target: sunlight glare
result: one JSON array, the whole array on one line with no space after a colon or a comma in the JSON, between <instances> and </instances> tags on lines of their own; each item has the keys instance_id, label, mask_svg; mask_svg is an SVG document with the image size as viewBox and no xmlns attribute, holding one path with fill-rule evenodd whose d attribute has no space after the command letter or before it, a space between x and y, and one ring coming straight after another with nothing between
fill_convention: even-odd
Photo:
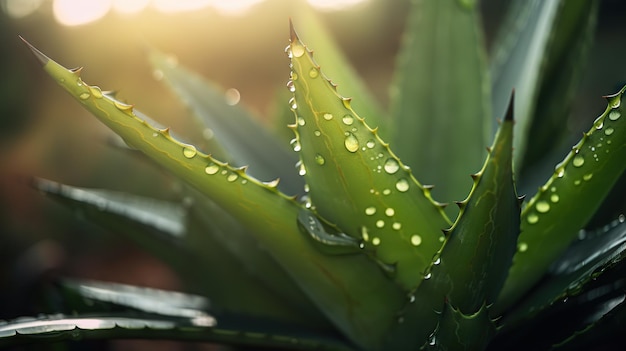
<instances>
[{"instance_id":1,"label":"sunlight glare","mask_svg":"<svg viewBox=\"0 0 626 351\"><path fill-rule=\"evenodd\" d=\"M138 13L145 9L149 4L151 0L113 0L113 9L120 13L127 14L131 14Z\"/></svg>"},{"instance_id":2,"label":"sunlight glare","mask_svg":"<svg viewBox=\"0 0 626 351\"><path fill-rule=\"evenodd\" d=\"M366 2L368 0L308 0L309 4L318 9L328 11L343 10L356 5Z\"/></svg>"},{"instance_id":3,"label":"sunlight glare","mask_svg":"<svg viewBox=\"0 0 626 351\"><path fill-rule=\"evenodd\" d=\"M1 8L2 7L3 11L13 18L22 18L38 10L44 0L6 0L1 2L0 3Z\"/></svg>"},{"instance_id":4,"label":"sunlight glare","mask_svg":"<svg viewBox=\"0 0 626 351\"><path fill-rule=\"evenodd\" d=\"M244 13L255 5L265 0L212 0L211 6L213 7L221 13L227 15L240 15Z\"/></svg>"},{"instance_id":5,"label":"sunlight glare","mask_svg":"<svg viewBox=\"0 0 626 351\"><path fill-rule=\"evenodd\" d=\"M196 10L204 8L210 5L211 0L153 0L151 5L161 12L166 12L170 13L188 11Z\"/></svg>"},{"instance_id":6,"label":"sunlight glare","mask_svg":"<svg viewBox=\"0 0 626 351\"><path fill-rule=\"evenodd\" d=\"M61 24L69 26L74 26L84 24L95 21L105 16L111 8L112 4L112 0L94 0L90 1L76 0L54 0L53 5L53 12L56 19Z\"/></svg>"}]
</instances>

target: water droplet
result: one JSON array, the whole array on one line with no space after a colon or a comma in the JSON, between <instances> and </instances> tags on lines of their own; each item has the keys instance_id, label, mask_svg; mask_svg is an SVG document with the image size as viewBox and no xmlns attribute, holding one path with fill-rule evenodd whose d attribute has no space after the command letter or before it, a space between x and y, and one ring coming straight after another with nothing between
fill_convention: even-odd
<instances>
[{"instance_id":1,"label":"water droplet","mask_svg":"<svg viewBox=\"0 0 626 351\"><path fill-rule=\"evenodd\" d=\"M310 69L309 74L310 78L315 78L319 76L319 72L317 68L316 69L315 67Z\"/></svg>"},{"instance_id":2,"label":"water droplet","mask_svg":"<svg viewBox=\"0 0 626 351\"><path fill-rule=\"evenodd\" d=\"M439 265L441 263L441 259L439 256L433 263L433 265Z\"/></svg>"},{"instance_id":3,"label":"water droplet","mask_svg":"<svg viewBox=\"0 0 626 351\"><path fill-rule=\"evenodd\" d=\"M422 243L422 239L420 235L415 234L411 236L410 241L413 246L418 246Z\"/></svg>"},{"instance_id":4,"label":"water droplet","mask_svg":"<svg viewBox=\"0 0 626 351\"><path fill-rule=\"evenodd\" d=\"M300 163L299 168L299 172L297 173L301 176L307 175L306 174L307 172L305 167L304 164Z\"/></svg>"},{"instance_id":5,"label":"water droplet","mask_svg":"<svg viewBox=\"0 0 626 351\"><path fill-rule=\"evenodd\" d=\"M227 181L232 182L233 182L238 179L238 175L234 173L232 173L227 176Z\"/></svg>"},{"instance_id":6,"label":"water droplet","mask_svg":"<svg viewBox=\"0 0 626 351\"><path fill-rule=\"evenodd\" d=\"M387 195L391 194L391 190L389 189L384 189L382 193L384 194L382 195Z\"/></svg>"},{"instance_id":7,"label":"water droplet","mask_svg":"<svg viewBox=\"0 0 626 351\"><path fill-rule=\"evenodd\" d=\"M101 90L98 86L89 86L90 91L93 96L98 99L101 99L103 96L103 94Z\"/></svg>"},{"instance_id":8,"label":"water droplet","mask_svg":"<svg viewBox=\"0 0 626 351\"><path fill-rule=\"evenodd\" d=\"M619 224L620 223L624 223L626 219L626 215L625 217L623 214L620 214L618 217Z\"/></svg>"},{"instance_id":9,"label":"water droplet","mask_svg":"<svg viewBox=\"0 0 626 351\"><path fill-rule=\"evenodd\" d=\"M353 115L347 114L343 116L342 121L345 125L352 125L354 121Z\"/></svg>"},{"instance_id":10,"label":"water droplet","mask_svg":"<svg viewBox=\"0 0 626 351\"><path fill-rule=\"evenodd\" d=\"M196 148L192 145L185 145L183 148L183 154L186 158L190 159L196 156L197 152Z\"/></svg>"},{"instance_id":11,"label":"water droplet","mask_svg":"<svg viewBox=\"0 0 626 351\"><path fill-rule=\"evenodd\" d=\"M424 276L424 280L427 280L431 278L432 277L432 273L428 272L430 273L428 273ZM433 338L433 343L430 345L434 345L434 340Z\"/></svg>"},{"instance_id":12,"label":"water droplet","mask_svg":"<svg viewBox=\"0 0 626 351\"><path fill-rule=\"evenodd\" d=\"M408 191L409 187L409 183L404 177L396 182L396 189L401 192L405 192Z\"/></svg>"},{"instance_id":13,"label":"water droplet","mask_svg":"<svg viewBox=\"0 0 626 351\"><path fill-rule=\"evenodd\" d=\"M125 113L128 114L132 113L132 110L133 106L131 105L125 104L116 100L114 102L115 107Z\"/></svg>"},{"instance_id":14,"label":"water droplet","mask_svg":"<svg viewBox=\"0 0 626 351\"><path fill-rule=\"evenodd\" d=\"M518 250L519 252L523 252L527 251L528 248L528 244L524 242L520 242L519 244L518 242Z\"/></svg>"},{"instance_id":15,"label":"water droplet","mask_svg":"<svg viewBox=\"0 0 626 351\"><path fill-rule=\"evenodd\" d=\"M317 130L315 130L314 133L314 135L318 137L321 136L321 131Z\"/></svg>"},{"instance_id":16,"label":"water droplet","mask_svg":"<svg viewBox=\"0 0 626 351\"><path fill-rule=\"evenodd\" d=\"M534 224L538 222L539 218L539 216L535 213L530 213L527 217L527 222L530 224Z\"/></svg>"},{"instance_id":17,"label":"water droplet","mask_svg":"<svg viewBox=\"0 0 626 351\"><path fill-rule=\"evenodd\" d=\"M212 175L216 174L219 170L220 169L218 165L214 163L210 163L210 164L206 166L205 171L207 174Z\"/></svg>"},{"instance_id":18,"label":"water droplet","mask_svg":"<svg viewBox=\"0 0 626 351\"><path fill-rule=\"evenodd\" d=\"M290 141L290 144L295 152L299 152L301 150L301 146L297 138L295 138Z\"/></svg>"},{"instance_id":19,"label":"water droplet","mask_svg":"<svg viewBox=\"0 0 626 351\"><path fill-rule=\"evenodd\" d=\"M590 174L586 174L583 176L583 180L585 181L589 181L593 176L593 173L588 173Z\"/></svg>"},{"instance_id":20,"label":"water droplet","mask_svg":"<svg viewBox=\"0 0 626 351\"><path fill-rule=\"evenodd\" d=\"M578 154L574 156L572 163L574 167L581 167L584 163L584 158L582 155Z\"/></svg>"},{"instance_id":21,"label":"water droplet","mask_svg":"<svg viewBox=\"0 0 626 351\"><path fill-rule=\"evenodd\" d=\"M295 81L298 80L298 75L297 73L292 71L291 74L291 80Z\"/></svg>"},{"instance_id":22,"label":"water droplet","mask_svg":"<svg viewBox=\"0 0 626 351\"><path fill-rule=\"evenodd\" d=\"M295 85L293 81L291 80L290 79L287 83L287 87L289 91L293 93L294 92L296 91Z\"/></svg>"},{"instance_id":23,"label":"water droplet","mask_svg":"<svg viewBox=\"0 0 626 351\"><path fill-rule=\"evenodd\" d=\"M414 294L410 294L408 297L409 304L410 303L414 303L416 300L416 298Z\"/></svg>"},{"instance_id":24,"label":"water droplet","mask_svg":"<svg viewBox=\"0 0 626 351\"><path fill-rule=\"evenodd\" d=\"M290 97L289 104L292 110L296 110L297 109L297 105L296 101L294 97L292 97L291 99Z\"/></svg>"},{"instance_id":25,"label":"water droplet","mask_svg":"<svg viewBox=\"0 0 626 351\"><path fill-rule=\"evenodd\" d=\"M304 46L296 42L295 42L290 45L289 50L293 56L297 58L302 56L305 52L305 50Z\"/></svg>"},{"instance_id":26,"label":"water droplet","mask_svg":"<svg viewBox=\"0 0 626 351\"><path fill-rule=\"evenodd\" d=\"M323 165L325 164L325 160L323 156L319 154L316 154L315 156L315 160L318 165Z\"/></svg>"},{"instance_id":27,"label":"water droplet","mask_svg":"<svg viewBox=\"0 0 626 351\"><path fill-rule=\"evenodd\" d=\"M611 121L614 121L620 118L621 117L621 113L620 112L616 110L613 110L609 112L608 116Z\"/></svg>"},{"instance_id":28,"label":"water droplet","mask_svg":"<svg viewBox=\"0 0 626 351\"><path fill-rule=\"evenodd\" d=\"M351 107L351 99L349 98L342 98L342 102L344 106L346 109L350 109Z\"/></svg>"},{"instance_id":29,"label":"water droplet","mask_svg":"<svg viewBox=\"0 0 626 351\"><path fill-rule=\"evenodd\" d=\"M297 122L299 126L304 126L306 123L305 119L303 117L299 116L297 118Z\"/></svg>"},{"instance_id":30,"label":"water droplet","mask_svg":"<svg viewBox=\"0 0 626 351\"><path fill-rule=\"evenodd\" d=\"M238 89L232 88L230 88L225 91L224 96L226 104L230 106L234 106L238 104L239 103L241 99L241 95Z\"/></svg>"},{"instance_id":31,"label":"water droplet","mask_svg":"<svg viewBox=\"0 0 626 351\"><path fill-rule=\"evenodd\" d=\"M610 97L609 99L609 103L612 108L617 108L620 106L621 102L621 94L617 94L615 95Z\"/></svg>"},{"instance_id":32,"label":"water droplet","mask_svg":"<svg viewBox=\"0 0 626 351\"><path fill-rule=\"evenodd\" d=\"M365 214L368 215L374 215L376 212L376 208L374 206L370 206L365 209Z\"/></svg>"},{"instance_id":33,"label":"water droplet","mask_svg":"<svg viewBox=\"0 0 626 351\"><path fill-rule=\"evenodd\" d=\"M604 130L604 134L608 136L612 135L614 131L614 128L610 127L609 127Z\"/></svg>"},{"instance_id":34,"label":"water droplet","mask_svg":"<svg viewBox=\"0 0 626 351\"><path fill-rule=\"evenodd\" d=\"M541 213L547 213L550 209L550 205L548 202L544 201L539 201L536 205L535 207L538 212Z\"/></svg>"},{"instance_id":35,"label":"water droplet","mask_svg":"<svg viewBox=\"0 0 626 351\"><path fill-rule=\"evenodd\" d=\"M557 168L559 169L555 169L556 176L559 178L562 178L564 176L565 172L564 168Z\"/></svg>"},{"instance_id":36,"label":"water droplet","mask_svg":"<svg viewBox=\"0 0 626 351\"><path fill-rule=\"evenodd\" d=\"M373 140L368 140L366 144L367 148L371 149L374 148L375 144L375 141Z\"/></svg>"},{"instance_id":37,"label":"water droplet","mask_svg":"<svg viewBox=\"0 0 626 351\"><path fill-rule=\"evenodd\" d=\"M392 228L395 230L400 230L402 228L402 224L399 222L395 222L392 224Z\"/></svg>"},{"instance_id":38,"label":"water droplet","mask_svg":"<svg viewBox=\"0 0 626 351\"><path fill-rule=\"evenodd\" d=\"M80 94L79 97L81 100L85 100L88 99L91 95L88 93L86 92L84 92Z\"/></svg>"},{"instance_id":39,"label":"water droplet","mask_svg":"<svg viewBox=\"0 0 626 351\"><path fill-rule=\"evenodd\" d=\"M385 224L386 223L382 220L377 220L375 225L376 225L377 228L383 228Z\"/></svg>"},{"instance_id":40,"label":"water droplet","mask_svg":"<svg viewBox=\"0 0 626 351\"><path fill-rule=\"evenodd\" d=\"M372 241L372 245L376 246L380 245L381 241L381 239L377 237L373 237L371 243Z\"/></svg>"},{"instance_id":41,"label":"water droplet","mask_svg":"<svg viewBox=\"0 0 626 351\"><path fill-rule=\"evenodd\" d=\"M344 141L345 148L350 152L354 153L355 152L359 149L359 143L356 137L352 133L348 133Z\"/></svg>"},{"instance_id":42,"label":"water droplet","mask_svg":"<svg viewBox=\"0 0 626 351\"><path fill-rule=\"evenodd\" d=\"M579 180L575 180L574 182L574 185L577 186L581 184L581 180L577 179Z\"/></svg>"},{"instance_id":43,"label":"water droplet","mask_svg":"<svg viewBox=\"0 0 626 351\"><path fill-rule=\"evenodd\" d=\"M324 113L323 118L328 121L329 121L333 119L333 115L330 113Z\"/></svg>"},{"instance_id":44,"label":"water droplet","mask_svg":"<svg viewBox=\"0 0 626 351\"><path fill-rule=\"evenodd\" d=\"M388 158L390 159L387 159L384 165L384 167L385 171L389 174L393 174L397 172L399 169L399 165L397 161L393 158Z\"/></svg>"},{"instance_id":45,"label":"water droplet","mask_svg":"<svg viewBox=\"0 0 626 351\"><path fill-rule=\"evenodd\" d=\"M361 236L364 241L368 241L369 239L369 234L367 228L364 226L362 226L361 229Z\"/></svg>"},{"instance_id":46,"label":"water droplet","mask_svg":"<svg viewBox=\"0 0 626 351\"><path fill-rule=\"evenodd\" d=\"M555 194L552 194L550 197L550 201L554 203L560 202L559 201L559 195Z\"/></svg>"},{"instance_id":47,"label":"water droplet","mask_svg":"<svg viewBox=\"0 0 626 351\"><path fill-rule=\"evenodd\" d=\"M385 215L390 217L394 215L395 214L395 210L392 208L387 208L385 211Z\"/></svg>"}]
</instances>

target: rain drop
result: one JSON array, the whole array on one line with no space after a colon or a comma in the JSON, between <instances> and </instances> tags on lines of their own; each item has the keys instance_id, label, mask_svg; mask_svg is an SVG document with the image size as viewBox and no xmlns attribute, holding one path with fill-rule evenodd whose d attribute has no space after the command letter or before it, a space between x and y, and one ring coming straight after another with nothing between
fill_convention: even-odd
<instances>
[{"instance_id":1,"label":"rain drop","mask_svg":"<svg viewBox=\"0 0 626 351\"><path fill-rule=\"evenodd\" d=\"M537 214L536 213L532 213L527 216L527 222L530 224L534 224L538 222L539 218Z\"/></svg>"},{"instance_id":2,"label":"rain drop","mask_svg":"<svg viewBox=\"0 0 626 351\"><path fill-rule=\"evenodd\" d=\"M309 72L309 77L311 78L315 78L319 76L319 72L318 69L314 67L315 68L311 68Z\"/></svg>"},{"instance_id":3,"label":"rain drop","mask_svg":"<svg viewBox=\"0 0 626 351\"><path fill-rule=\"evenodd\" d=\"M388 195L392 192L391 191L390 189L384 189L382 193L384 194L382 195Z\"/></svg>"},{"instance_id":4,"label":"rain drop","mask_svg":"<svg viewBox=\"0 0 626 351\"><path fill-rule=\"evenodd\" d=\"M621 117L621 113L620 112L616 110L613 110L609 112L608 116L611 121L614 121L620 118Z\"/></svg>"},{"instance_id":5,"label":"rain drop","mask_svg":"<svg viewBox=\"0 0 626 351\"><path fill-rule=\"evenodd\" d=\"M395 214L395 210L392 208L387 208L385 211L385 215L390 217L394 215Z\"/></svg>"},{"instance_id":6,"label":"rain drop","mask_svg":"<svg viewBox=\"0 0 626 351\"><path fill-rule=\"evenodd\" d=\"M318 165L323 165L325 164L325 160L323 156L319 154L316 154L315 156L315 160Z\"/></svg>"},{"instance_id":7,"label":"rain drop","mask_svg":"<svg viewBox=\"0 0 626 351\"><path fill-rule=\"evenodd\" d=\"M292 43L290 46L290 51L293 56L294 57L298 58L300 57L304 54L305 50L304 46L303 46L298 43Z\"/></svg>"},{"instance_id":8,"label":"rain drop","mask_svg":"<svg viewBox=\"0 0 626 351\"><path fill-rule=\"evenodd\" d=\"M370 206L365 209L365 214L368 215L374 215L376 212L376 208L374 206Z\"/></svg>"},{"instance_id":9,"label":"rain drop","mask_svg":"<svg viewBox=\"0 0 626 351\"><path fill-rule=\"evenodd\" d=\"M430 273L428 273L424 276L424 280L427 280L431 278L432 277L432 273L428 272ZM434 345L434 340L433 338L433 343L430 345Z\"/></svg>"},{"instance_id":10,"label":"rain drop","mask_svg":"<svg viewBox=\"0 0 626 351\"><path fill-rule=\"evenodd\" d=\"M91 95L88 93L86 92L84 92L80 94L79 97L81 100L85 100L88 99Z\"/></svg>"},{"instance_id":11,"label":"rain drop","mask_svg":"<svg viewBox=\"0 0 626 351\"><path fill-rule=\"evenodd\" d=\"M585 181L589 181L593 176L593 174L591 173L587 174L586 173L583 177L584 182Z\"/></svg>"},{"instance_id":12,"label":"rain drop","mask_svg":"<svg viewBox=\"0 0 626 351\"><path fill-rule=\"evenodd\" d=\"M547 213L550 209L550 205L548 202L544 201L539 201L536 205L535 207L538 212L541 213Z\"/></svg>"},{"instance_id":13,"label":"rain drop","mask_svg":"<svg viewBox=\"0 0 626 351\"><path fill-rule=\"evenodd\" d=\"M297 138L295 138L290 141L290 144L295 152L299 152L301 150L301 146Z\"/></svg>"},{"instance_id":14,"label":"rain drop","mask_svg":"<svg viewBox=\"0 0 626 351\"><path fill-rule=\"evenodd\" d=\"M216 174L219 170L219 166L218 165L214 163L210 163L210 164L206 166L205 171L207 174L212 175Z\"/></svg>"},{"instance_id":15,"label":"rain drop","mask_svg":"<svg viewBox=\"0 0 626 351\"><path fill-rule=\"evenodd\" d=\"M345 125L352 125L354 121L353 115L347 114L343 116L342 121Z\"/></svg>"},{"instance_id":16,"label":"rain drop","mask_svg":"<svg viewBox=\"0 0 626 351\"><path fill-rule=\"evenodd\" d=\"M433 263L433 265L439 265L441 263L441 259L440 257L436 259Z\"/></svg>"},{"instance_id":17,"label":"rain drop","mask_svg":"<svg viewBox=\"0 0 626 351\"><path fill-rule=\"evenodd\" d=\"M354 153L355 152L359 149L359 143L357 139L352 133L348 133L344 141L345 148L350 152Z\"/></svg>"},{"instance_id":18,"label":"rain drop","mask_svg":"<svg viewBox=\"0 0 626 351\"><path fill-rule=\"evenodd\" d=\"M381 241L380 238L376 237L372 238L372 245L376 246L380 245Z\"/></svg>"},{"instance_id":19,"label":"rain drop","mask_svg":"<svg viewBox=\"0 0 626 351\"><path fill-rule=\"evenodd\" d=\"M291 109L296 110L297 108L297 104L295 98L292 97L289 101L289 106L290 104Z\"/></svg>"},{"instance_id":20,"label":"rain drop","mask_svg":"<svg viewBox=\"0 0 626 351\"><path fill-rule=\"evenodd\" d=\"M422 239L420 235L415 234L411 236L410 241L413 246L418 246L422 243Z\"/></svg>"},{"instance_id":21,"label":"rain drop","mask_svg":"<svg viewBox=\"0 0 626 351\"><path fill-rule=\"evenodd\" d=\"M238 179L238 175L234 173L232 173L227 176L227 181L232 182L233 182Z\"/></svg>"},{"instance_id":22,"label":"rain drop","mask_svg":"<svg viewBox=\"0 0 626 351\"><path fill-rule=\"evenodd\" d=\"M361 235L363 240L365 241L369 241L369 234L367 228L363 226L362 228L361 226Z\"/></svg>"},{"instance_id":23,"label":"rain drop","mask_svg":"<svg viewBox=\"0 0 626 351\"><path fill-rule=\"evenodd\" d=\"M321 131L317 130L315 130L314 133L314 135L318 137L321 136Z\"/></svg>"},{"instance_id":24,"label":"rain drop","mask_svg":"<svg viewBox=\"0 0 626 351\"><path fill-rule=\"evenodd\" d=\"M519 244L518 242L518 250L519 252L523 252L527 251L528 248L528 244L524 242L520 242Z\"/></svg>"},{"instance_id":25,"label":"rain drop","mask_svg":"<svg viewBox=\"0 0 626 351\"><path fill-rule=\"evenodd\" d=\"M366 144L367 148L371 149L374 148L375 144L375 141L373 140L368 140Z\"/></svg>"},{"instance_id":26,"label":"rain drop","mask_svg":"<svg viewBox=\"0 0 626 351\"><path fill-rule=\"evenodd\" d=\"M398 162L394 159L392 158L388 158L390 159L387 159L384 165L384 167L385 171L389 174L393 174L397 172L399 170L399 166Z\"/></svg>"},{"instance_id":27,"label":"rain drop","mask_svg":"<svg viewBox=\"0 0 626 351\"><path fill-rule=\"evenodd\" d=\"M333 119L333 115L330 113L325 113L323 116L324 119L328 121L332 120Z\"/></svg>"},{"instance_id":28,"label":"rain drop","mask_svg":"<svg viewBox=\"0 0 626 351\"><path fill-rule=\"evenodd\" d=\"M197 152L196 148L192 145L185 145L183 148L183 154L186 158L190 159L196 156Z\"/></svg>"},{"instance_id":29,"label":"rain drop","mask_svg":"<svg viewBox=\"0 0 626 351\"><path fill-rule=\"evenodd\" d=\"M396 182L396 189L401 192L405 192L408 191L409 187L409 183L404 177Z\"/></svg>"},{"instance_id":30,"label":"rain drop","mask_svg":"<svg viewBox=\"0 0 626 351\"><path fill-rule=\"evenodd\" d=\"M584 163L584 158L583 156L578 154L579 155L574 156L572 163L574 167L581 167Z\"/></svg>"},{"instance_id":31,"label":"rain drop","mask_svg":"<svg viewBox=\"0 0 626 351\"><path fill-rule=\"evenodd\" d=\"M607 136L609 136L613 134L614 130L612 127L609 127L604 130L604 134Z\"/></svg>"},{"instance_id":32,"label":"rain drop","mask_svg":"<svg viewBox=\"0 0 626 351\"><path fill-rule=\"evenodd\" d=\"M293 81L289 80L287 83L287 87L289 91L293 93L294 92L296 91L295 85Z\"/></svg>"},{"instance_id":33,"label":"rain drop","mask_svg":"<svg viewBox=\"0 0 626 351\"><path fill-rule=\"evenodd\" d=\"M554 203L557 203L558 202L560 198L559 199L559 195L555 194L552 194L550 197L550 201Z\"/></svg>"},{"instance_id":34,"label":"rain drop","mask_svg":"<svg viewBox=\"0 0 626 351\"><path fill-rule=\"evenodd\" d=\"M392 224L392 228L395 230L400 230L402 228L402 224L399 222L395 222Z\"/></svg>"},{"instance_id":35,"label":"rain drop","mask_svg":"<svg viewBox=\"0 0 626 351\"><path fill-rule=\"evenodd\" d=\"M101 99L103 96L103 94L101 90L98 86L89 86L90 91L93 96L98 99Z\"/></svg>"},{"instance_id":36,"label":"rain drop","mask_svg":"<svg viewBox=\"0 0 626 351\"><path fill-rule=\"evenodd\" d=\"M298 80L298 74L294 72L291 72L291 80L295 81Z\"/></svg>"},{"instance_id":37,"label":"rain drop","mask_svg":"<svg viewBox=\"0 0 626 351\"><path fill-rule=\"evenodd\" d=\"M382 220L377 220L375 225L376 225L377 228L383 228L385 224L386 223Z\"/></svg>"},{"instance_id":38,"label":"rain drop","mask_svg":"<svg viewBox=\"0 0 626 351\"><path fill-rule=\"evenodd\" d=\"M299 172L298 172L300 176L302 176L306 175L307 172L305 167L304 164L301 163L299 168Z\"/></svg>"},{"instance_id":39,"label":"rain drop","mask_svg":"<svg viewBox=\"0 0 626 351\"><path fill-rule=\"evenodd\" d=\"M304 126L306 123L305 119L302 117L298 116L297 118L297 122L299 126Z\"/></svg>"}]
</instances>

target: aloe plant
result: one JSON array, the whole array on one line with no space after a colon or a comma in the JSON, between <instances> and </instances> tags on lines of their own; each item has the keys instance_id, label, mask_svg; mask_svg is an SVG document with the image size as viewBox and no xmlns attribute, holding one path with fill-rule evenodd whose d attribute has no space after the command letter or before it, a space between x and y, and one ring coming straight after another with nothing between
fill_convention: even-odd
<instances>
[{"instance_id":1,"label":"aloe plant","mask_svg":"<svg viewBox=\"0 0 626 351\"><path fill-rule=\"evenodd\" d=\"M607 98L607 107L557 165L525 184L514 175L528 173L529 155L537 155L539 146L528 141L543 137L537 126L548 117L564 116L579 61L583 60L597 10L597 2L516 2L504 32L488 61L475 1L435 0L413 3L394 79L389 119L374 101L359 96L368 93L313 16L302 14L315 48L317 41L333 55L318 59L291 26L287 55L290 60L289 101L294 139L284 146L243 108L228 105L217 87L151 48L148 58L174 92L191 108L201 126L213 129L216 138L202 148L184 142L130 105L82 80L81 69L67 69L27 43L47 73L79 103L124 140L131 154L137 150L182 183L185 201L175 202L98 189L80 188L34 177L33 186L103 226L126 234L175 268L194 295L110 283L69 280L59 283L69 314L17 319L0 325L0 344L85 338L166 338L293 349L362 350L409 350L426 349L475 350L508 348L575 349L617 332L624 316L623 267L625 228L623 215L597 230L584 229L626 167L626 130L621 102L625 87ZM343 74L350 97L327 77L326 69ZM553 77L563 77L568 89L553 89ZM459 212L447 210L444 202L456 201ZM534 192L520 197L516 183ZM438 184L438 190L417 180L421 179ZM562 63L562 53L569 48L568 62Z\"/></svg>"}]
</instances>

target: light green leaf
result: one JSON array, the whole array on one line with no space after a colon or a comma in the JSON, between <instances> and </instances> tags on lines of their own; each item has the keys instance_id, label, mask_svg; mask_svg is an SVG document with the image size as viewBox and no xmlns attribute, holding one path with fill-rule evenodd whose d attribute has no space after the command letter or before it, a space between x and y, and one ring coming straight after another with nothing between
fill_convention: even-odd
<instances>
[{"instance_id":1,"label":"light green leaf","mask_svg":"<svg viewBox=\"0 0 626 351\"><path fill-rule=\"evenodd\" d=\"M476 172L485 155L484 149L491 140L492 113L489 103L489 80L487 76L486 59L478 10L474 3L455 0L425 0L412 3L406 33L394 77L391 114L394 125L392 144L404 163L413 167L416 178L427 184L436 184L432 197L441 201L449 202L464 199L473 185L467 176ZM507 97L512 92L509 88L505 93ZM496 115L503 116L504 109ZM448 214L455 213L451 209Z\"/></svg>"}]
</instances>

